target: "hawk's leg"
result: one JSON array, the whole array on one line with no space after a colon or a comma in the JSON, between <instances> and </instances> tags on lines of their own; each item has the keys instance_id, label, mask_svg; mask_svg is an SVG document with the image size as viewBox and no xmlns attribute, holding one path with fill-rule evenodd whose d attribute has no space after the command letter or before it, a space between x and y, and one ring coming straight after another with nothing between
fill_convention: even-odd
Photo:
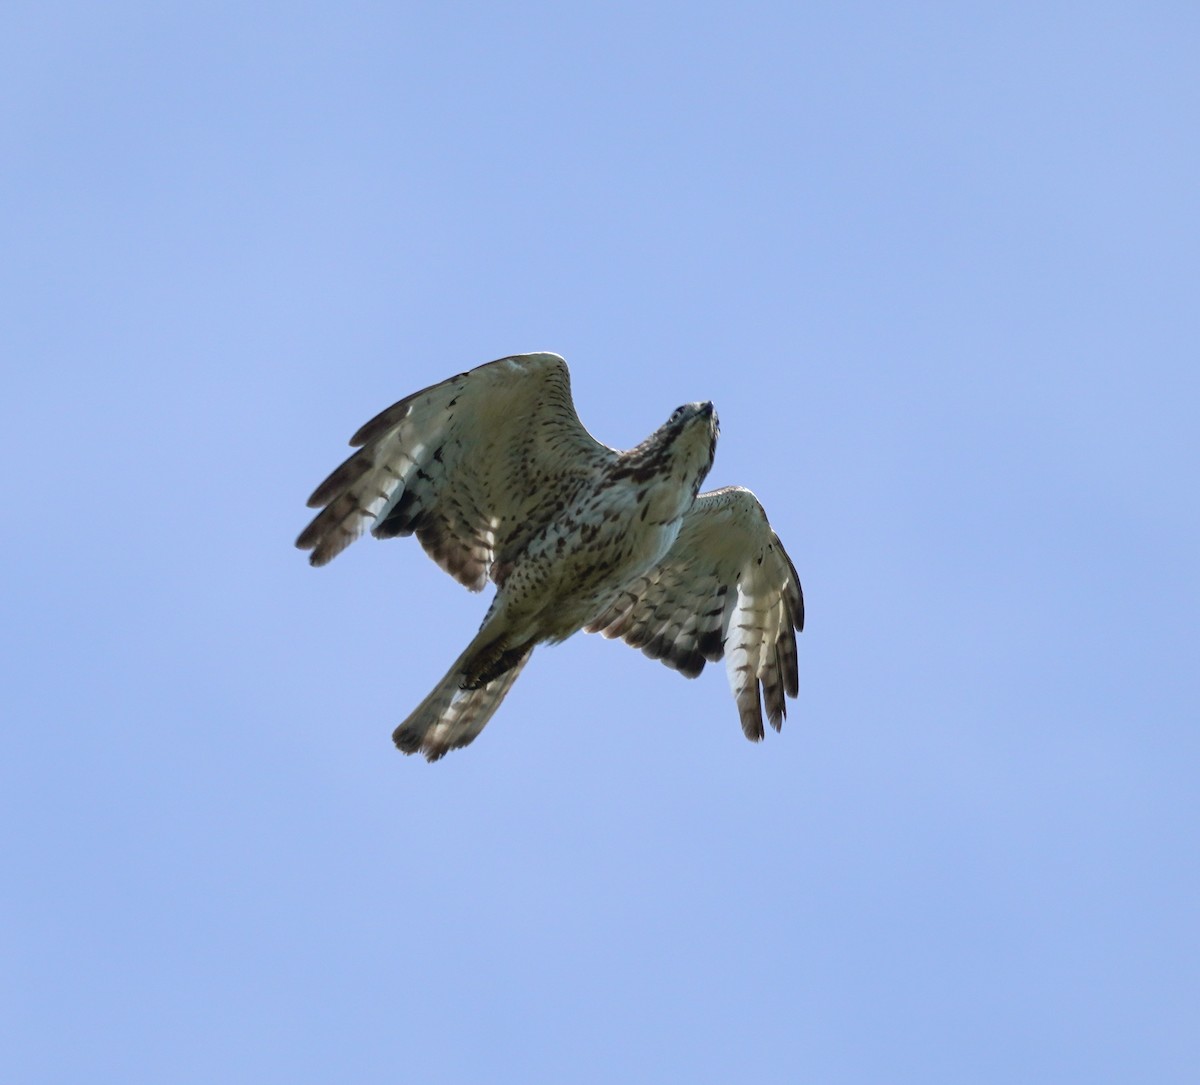
<instances>
[{"instance_id":1,"label":"hawk's leg","mask_svg":"<svg viewBox=\"0 0 1200 1085\"><path fill-rule=\"evenodd\" d=\"M533 646L532 642L510 648L498 641L484 647L464 665L461 688L468 690L476 690L488 684L522 662Z\"/></svg>"}]
</instances>

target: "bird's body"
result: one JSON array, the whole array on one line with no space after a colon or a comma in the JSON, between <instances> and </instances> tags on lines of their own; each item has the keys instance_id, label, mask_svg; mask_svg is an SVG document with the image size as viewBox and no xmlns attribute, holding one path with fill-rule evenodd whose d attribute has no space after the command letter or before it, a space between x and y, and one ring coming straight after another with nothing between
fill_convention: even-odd
<instances>
[{"instance_id":1,"label":"bird's body","mask_svg":"<svg viewBox=\"0 0 1200 1085\"><path fill-rule=\"evenodd\" d=\"M438 564L475 591L493 580L498 589L478 634L439 684L392 736L401 749L435 758L474 739L499 704L538 643L561 641L582 628L620 636L689 675L725 654L748 736L762 737L759 681L767 693L768 717L777 729L783 716L783 691L796 695L795 630L803 626L803 603L794 569L749 490L729 488L696 497L713 459L718 428L711 403L686 404L639 446L624 453L601 445L581 427L571 402L566 364L555 354L532 354L500 359L406 398L364 425L351 443L363 446L316 489L309 504L323 509L296 542L319 565L331 559L368 525L378 537L415 534ZM706 594L645 604L669 584L674 597L682 575L706 587ZM765 594L771 598L765 626L740 621ZM744 589L761 580L759 595Z\"/></svg>"}]
</instances>

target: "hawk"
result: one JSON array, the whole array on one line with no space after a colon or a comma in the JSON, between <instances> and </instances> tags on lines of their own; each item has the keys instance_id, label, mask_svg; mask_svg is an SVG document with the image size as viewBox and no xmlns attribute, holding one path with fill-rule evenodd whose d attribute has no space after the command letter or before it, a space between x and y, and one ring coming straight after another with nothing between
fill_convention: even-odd
<instances>
[{"instance_id":1,"label":"hawk","mask_svg":"<svg viewBox=\"0 0 1200 1085\"><path fill-rule=\"evenodd\" d=\"M497 590L479 631L442 680L392 735L404 753L421 752L430 762L474 740L494 713L540 642L557 643L581 629L619 638L691 678L723 657L746 737L756 742L764 736L763 713L777 732L786 713L785 697L798 695L796 632L803 628L803 597L796 570L751 490L736 486L698 493L712 465L719 425L711 402L685 404L635 449L620 452L595 440L583 426L573 405L566 362L554 353L533 353L500 358L401 399L361 427L349 443L358 449L316 488L307 505L321 510L295 541L316 567L328 563L366 529L379 538L414 535L441 568L474 592L493 582Z\"/></svg>"}]
</instances>

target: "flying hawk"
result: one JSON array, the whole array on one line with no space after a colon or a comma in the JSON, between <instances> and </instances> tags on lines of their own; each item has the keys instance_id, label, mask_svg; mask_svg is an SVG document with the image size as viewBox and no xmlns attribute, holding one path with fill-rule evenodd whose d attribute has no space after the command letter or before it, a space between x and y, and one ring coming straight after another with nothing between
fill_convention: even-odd
<instances>
[{"instance_id":1,"label":"flying hawk","mask_svg":"<svg viewBox=\"0 0 1200 1085\"><path fill-rule=\"evenodd\" d=\"M316 488L307 505L321 510L296 540L315 567L328 563L368 527L377 538L413 535L444 570L474 592L493 582L498 588L479 631L443 679L392 735L399 749L434 760L473 741L496 710L539 642L559 642L581 629L619 638L691 678L723 656L744 732L754 742L764 737L762 700L771 726L778 731L786 714L785 697L798 695L796 632L803 628L803 597L795 568L752 492L739 486L697 493L712 465L719 426L711 402L685 404L635 449L621 452L599 443L583 427L573 405L566 362L554 353L532 353L499 359L431 386L394 404L361 427L349 443L359 449Z\"/></svg>"}]
</instances>

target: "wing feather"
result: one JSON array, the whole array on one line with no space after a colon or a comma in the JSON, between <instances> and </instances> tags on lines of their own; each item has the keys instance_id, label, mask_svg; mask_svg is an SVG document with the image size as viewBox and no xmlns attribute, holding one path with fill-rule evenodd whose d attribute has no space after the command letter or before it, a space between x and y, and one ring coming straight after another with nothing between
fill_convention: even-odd
<instances>
[{"instance_id":1,"label":"wing feather","mask_svg":"<svg viewBox=\"0 0 1200 1085\"><path fill-rule=\"evenodd\" d=\"M556 354L540 353L506 357L460 374L397 402L363 425L350 441L357 449L314 490L308 505L321 510L298 537L296 546L309 551L312 565L324 565L369 528L381 539L415 534L426 551L443 569L474 591L500 576L508 558L555 512L546 495L561 493L563 485L588 476L617 455L584 429L573 406L566 363Z\"/></svg>"},{"instance_id":2,"label":"wing feather","mask_svg":"<svg viewBox=\"0 0 1200 1085\"><path fill-rule=\"evenodd\" d=\"M706 664L723 658L745 735L755 742L764 736L763 707L769 724L778 731L786 714L786 698L798 696L796 633L804 627L803 593L794 567L755 496L742 487L728 487L700 495L686 517L674 545L660 564L621 591L603 613L586 626L587 631L619 638L691 678L700 674Z\"/></svg>"}]
</instances>

